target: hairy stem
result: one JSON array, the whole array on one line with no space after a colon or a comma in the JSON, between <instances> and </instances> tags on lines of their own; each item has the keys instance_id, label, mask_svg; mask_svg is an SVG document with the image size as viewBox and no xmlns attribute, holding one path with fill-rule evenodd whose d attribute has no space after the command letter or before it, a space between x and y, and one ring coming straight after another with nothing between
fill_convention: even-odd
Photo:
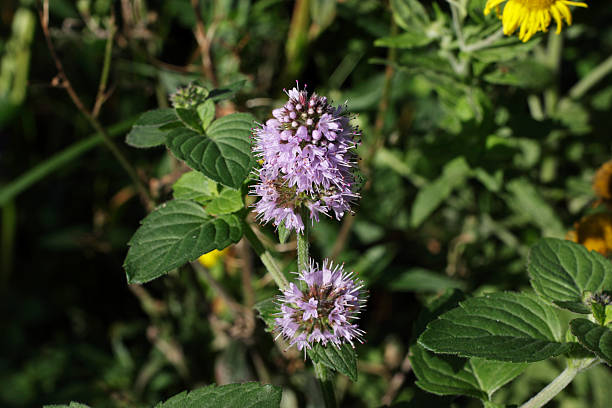
<instances>
[{"instance_id":1,"label":"hairy stem","mask_svg":"<svg viewBox=\"0 0 612 408\"><path fill-rule=\"evenodd\" d=\"M578 373L589 368L598 363L598 359L594 358L590 359L578 360L578 363L574 363L570 358L567 368L563 372L537 394L518 408L539 408L543 406L553 399L556 395L569 385Z\"/></svg>"},{"instance_id":2,"label":"hairy stem","mask_svg":"<svg viewBox=\"0 0 612 408\"><path fill-rule=\"evenodd\" d=\"M309 257L309 244L310 226L307 213L307 210L303 209L300 214L304 225L304 229L303 233L297 233L297 258L298 272L304 271L308 269Z\"/></svg>"},{"instance_id":3,"label":"hairy stem","mask_svg":"<svg viewBox=\"0 0 612 408\"><path fill-rule=\"evenodd\" d=\"M247 223L244 221L243 226L244 235L255 252L260 258L265 267L281 290L288 286L288 282L281 270L276 260L268 250L266 250L263 244L255 234Z\"/></svg>"},{"instance_id":4,"label":"hairy stem","mask_svg":"<svg viewBox=\"0 0 612 408\"><path fill-rule=\"evenodd\" d=\"M337 406L336 403L333 385L329 376L329 373L327 369L323 364L319 363L313 363L316 377L321 387L322 392L325 405L326 408L334 408Z\"/></svg>"}]
</instances>

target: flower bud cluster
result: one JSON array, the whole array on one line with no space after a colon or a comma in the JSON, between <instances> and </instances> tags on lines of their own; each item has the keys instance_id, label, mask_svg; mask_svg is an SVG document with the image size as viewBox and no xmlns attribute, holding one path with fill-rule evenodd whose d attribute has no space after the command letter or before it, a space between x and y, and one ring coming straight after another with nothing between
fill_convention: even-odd
<instances>
[{"instance_id":1,"label":"flower bud cluster","mask_svg":"<svg viewBox=\"0 0 612 408\"><path fill-rule=\"evenodd\" d=\"M358 197L355 187L356 156L354 150L358 143L359 131L350 124L350 118L345 106L333 107L324 96L319 96L315 93L309 96L307 92L296 87L287 92L289 100L284 106L273 111L273 117L254 131L255 139L254 152L262 164L259 174L259 183L254 185L253 193L261 198L254 206L260 220L265 223L272 221L277 227L283 223L288 230L303 231L305 221L300 215L300 209L305 208L309 211L312 222L318 221L321 213L329 216L333 213L339 221L346 212L351 211L351 205Z\"/></svg>"},{"instance_id":2,"label":"flower bud cluster","mask_svg":"<svg viewBox=\"0 0 612 408\"><path fill-rule=\"evenodd\" d=\"M365 292L363 288L363 282L355 277L353 273L345 273L342 265L333 266L329 260L324 260L321 268L311 260L308 270L298 273L298 280L303 282L302 289L292 282L284 291L279 299L281 312L275 320L278 337L282 336L290 342L290 346L295 344L299 350L310 349L316 342L324 346L330 343L337 347L344 343L349 343L353 346L353 341L362 342L363 331L354 323L365 303Z\"/></svg>"},{"instance_id":3,"label":"flower bud cluster","mask_svg":"<svg viewBox=\"0 0 612 408\"><path fill-rule=\"evenodd\" d=\"M178 108L185 109L194 108L206 100L209 93L207 89L202 86L195 83L190 83L188 86L177 89L170 97L173 108Z\"/></svg>"}]
</instances>

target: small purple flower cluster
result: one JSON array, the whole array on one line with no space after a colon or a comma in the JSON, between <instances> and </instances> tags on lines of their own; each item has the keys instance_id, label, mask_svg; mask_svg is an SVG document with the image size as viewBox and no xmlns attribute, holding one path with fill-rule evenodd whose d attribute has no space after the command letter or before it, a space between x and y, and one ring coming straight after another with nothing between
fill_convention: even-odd
<instances>
[{"instance_id":1,"label":"small purple flower cluster","mask_svg":"<svg viewBox=\"0 0 612 408\"><path fill-rule=\"evenodd\" d=\"M253 149L262 166L259 172L259 183L254 186L253 193L261 198L255 205L255 210L259 219L265 223L272 221L277 227L283 223L285 228L301 232L304 228L304 221L300 215L300 209L308 208L312 222L319 221L319 214L331 215L332 210L338 220L347 212L351 210L351 205L358 197L355 188L355 178L353 173L357 167L354 149L357 145L358 130L350 125L350 117L345 106L333 107L326 98L315 93L309 96L307 92L296 87L287 92L289 100L284 106L273 111L273 117L254 131L256 142Z\"/></svg>"},{"instance_id":2,"label":"small purple flower cluster","mask_svg":"<svg viewBox=\"0 0 612 408\"><path fill-rule=\"evenodd\" d=\"M330 343L337 347L347 342L354 346L353 341L362 342L362 337L364 333L353 321L358 319L358 315L365 302L365 294L362 281L355 277L353 273L345 273L341 264L334 267L330 261L325 259L321 269L311 259L309 269L298 274L298 280L304 282L305 289L301 290L296 284L290 283L279 299L281 308L280 317L275 319L278 336L282 336L290 342L290 346L295 344L299 350L309 349L317 342L324 346Z\"/></svg>"}]
</instances>

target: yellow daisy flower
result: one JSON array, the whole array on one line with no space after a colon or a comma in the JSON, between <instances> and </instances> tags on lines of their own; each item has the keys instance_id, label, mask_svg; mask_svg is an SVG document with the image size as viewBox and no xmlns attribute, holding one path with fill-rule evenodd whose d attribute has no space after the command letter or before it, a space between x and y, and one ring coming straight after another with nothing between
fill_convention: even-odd
<instances>
[{"instance_id":1,"label":"yellow daisy flower","mask_svg":"<svg viewBox=\"0 0 612 408\"><path fill-rule=\"evenodd\" d=\"M484 14L488 15L492 9L496 10L499 17L500 14L500 4L507 2L504 7L502 17L504 34L511 35L520 27L519 34L519 39L524 42L528 41L534 34L540 31L547 32L552 16L557 24L556 34L560 34L562 27L562 21L564 18L569 26L572 22L572 16L568 6L588 7L586 3L566 0L488 0L485 6Z\"/></svg>"}]
</instances>

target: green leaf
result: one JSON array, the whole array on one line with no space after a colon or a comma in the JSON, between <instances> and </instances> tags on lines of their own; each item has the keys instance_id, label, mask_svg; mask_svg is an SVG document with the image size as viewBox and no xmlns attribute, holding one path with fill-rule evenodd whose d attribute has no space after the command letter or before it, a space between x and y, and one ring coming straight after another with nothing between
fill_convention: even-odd
<instances>
[{"instance_id":1,"label":"green leaf","mask_svg":"<svg viewBox=\"0 0 612 408\"><path fill-rule=\"evenodd\" d=\"M464 157L458 157L445 165L441 176L430 184L421 189L418 193L413 205L411 217L411 223L413 227L418 227L445 199L449 197L453 189L463 184L470 174L470 169L468 164Z\"/></svg>"},{"instance_id":2,"label":"green leaf","mask_svg":"<svg viewBox=\"0 0 612 408\"><path fill-rule=\"evenodd\" d=\"M503 292L470 299L460 303L460 306L443 314L436 320L430 323L425 331L419 338L419 344L436 353L456 354L465 357L480 357L492 360L515 362L533 362L553 357L570 350L572 343L561 343L561 325L555 309L534 296L518 293Z\"/></svg>"},{"instance_id":3,"label":"green leaf","mask_svg":"<svg viewBox=\"0 0 612 408\"><path fill-rule=\"evenodd\" d=\"M163 204L142 220L142 224L131 239L129 243L130 247L124 265L129 283L143 283L157 278L170 271L215 249L221 250L231 244L239 241L242 236L241 222L236 216L228 215L217 217L212 217L197 203L185 200L174 200Z\"/></svg>"},{"instance_id":4,"label":"green leaf","mask_svg":"<svg viewBox=\"0 0 612 408\"><path fill-rule=\"evenodd\" d=\"M532 287L541 297L561 307L580 313L588 314L591 310L582 302L583 294L586 290L595 293L612 289L612 265L609 260L596 252L589 252L584 246L568 241L550 238L546 238L539 241L532 247L529 254L528 269Z\"/></svg>"},{"instance_id":5,"label":"green leaf","mask_svg":"<svg viewBox=\"0 0 612 408\"><path fill-rule=\"evenodd\" d=\"M565 228L551 206L543 199L537 188L526 179L515 179L506 184L507 189L513 196L508 198L509 204L514 208L517 213L524 215L542 230L543 235L559 237L563 237L565 233Z\"/></svg>"},{"instance_id":6,"label":"green leaf","mask_svg":"<svg viewBox=\"0 0 612 408\"><path fill-rule=\"evenodd\" d=\"M427 45L433 41L433 38L430 38L423 32L412 29L399 35L387 37L385 37L375 40L374 45L380 47L400 48L407 49L421 47Z\"/></svg>"},{"instance_id":7,"label":"green leaf","mask_svg":"<svg viewBox=\"0 0 612 408\"><path fill-rule=\"evenodd\" d=\"M213 120L215 116L215 105L213 101L208 99L203 103L199 104L196 109L198 115L201 122L201 125L204 130L206 130Z\"/></svg>"},{"instance_id":8,"label":"green leaf","mask_svg":"<svg viewBox=\"0 0 612 408\"><path fill-rule=\"evenodd\" d=\"M268 384L264 385L253 382L239 384L231 384L219 386L211 385L188 392L185 391L172 397L165 402L158 403L154 408L215 408L219 407L230 408L279 408L282 395L282 388Z\"/></svg>"},{"instance_id":9,"label":"green leaf","mask_svg":"<svg viewBox=\"0 0 612 408\"><path fill-rule=\"evenodd\" d=\"M242 89L246 82L246 80L241 80L233 83L223 88L215 89L211 90L208 97L211 101L216 102L227 99L229 99L235 95L239 91Z\"/></svg>"},{"instance_id":10,"label":"green leaf","mask_svg":"<svg viewBox=\"0 0 612 408\"><path fill-rule=\"evenodd\" d=\"M267 332L272 332L275 326L275 315L279 313L279 308L276 303L275 298L271 298L263 300L257 303L253 306L258 313L258 315L265 323Z\"/></svg>"},{"instance_id":11,"label":"green leaf","mask_svg":"<svg viewBox=\"0 0 612 408\"><path fill-rule=\"evenodd\" d=\"M126 143L133 147L142 148L146 148L158 146L164 144L168 131L167 127L174 125L178 125L180 123L173 109L158 109L146 112L139 117L126 137Z\"/></svg>"},{"instance_id":12,"label":"green leaf","mask_svg":"<svg viewBox=\"0 0 612 408\"><path fill-rule=\"evenodd\" d=\"M486 360L478 358L467 359L449 355L436 355L417 344L411 348L411 362L417 379L416 385L426 391L439 395L468 395L483 400L487 400L501 387L521 374L528 365L524 363L512 363Z\"/></svg>"},{"instance_id":13,"label":"green leaf","mask_svg":"<svg viewBox=\"0 0 612 408\"><path fill-rule=\"evenodd\" d=\"M413 27L414 24L424 25L429 22L429 17L425 9L418 0L391 0L391 9L395 20L398 25L404 29L409 30Z\"/></svg>"},{"instance_id":14,"label":"green leaf","mask_svg":"<svg viewBox=\"0 0 612 408\"><path fill-rule=\"evenodd\" d=\"M608 327L600 326L584 318L578 318L570 322L571 332L577 337L579 342L586 348L594 353L608 364L612 366L612 331Z\"/></svg>"},{"instance_id":15,"label":"green leaf","mask_svg":"<svg viewBox=\"0 0 612 408\"><path fill-rule=\"evenodd\" d=\"M394 291L431 291L436 292L451 288L462 288L465 286L462 282L439 273L434 272L423 268L412 268L393 277L387 286Z\"/></svg>"},{"instance_id":16,"label":"green leaf","mask_svg":"<svg viewBox=\"0 0 612 408\"><path fill-rule=\"evenodd\" d=\"M241 191L228 188L224 188L219 195L208 203L205 208L208 213L217 215L230 214L241 210L244 206L243 198Z\"/></svg>"},{"instance_id":17,"label":"green leaf","mask_svg":"<svg viewBox=\"0 0 612 408\"><path fill-rule=\"evenodd\" d=\"M198 113L195 109L189 108L175 108L176 115L180 120L186 127L199 133L203 132L203 127Z\"/></svg>"},{"instance_id":18,"label":"green leaf","mask_svg":"<svg viewBox=\"0 0 612 408\"><path fill-rule=\"evenodd\" d=\"M176 157L184 161L194 169L203 173L208 177L227 186L238 189L246 178L254 164L254 159L251 153L250 135L253 118L250 114L235 113L216 120L210 125L205 135L185 128L174 130L167 135L167 145Z\"/></svg>"},{"instance_id":19,"label":"green leaf","mask_svg":"<svg viewBox=\"0 0 612 408\"><path fill-rule=\"evenodd\" d=\"M358 378L357 361L357 357L355 351L350 345L345 343L338 348L332 345L327 346L323 346L317 343L312 348L308 350L308 354L313 361L322 364L347 376L351 381L356 382Z\"/></svg>"},{"instance_id":20,"label":"green leaf","mask_svg":"<svg viewBox=\"0 0 612 408\"><path fill-rule=\"evenodd\" d=\"M211 180L198 171L192 171L184 174L173 184L173 195L175 199L181 199L197 201L202 204L206 204L219 195L217 183Z\"/></svg>"},{"instance_id":21,"label":"green leaf","mask_svg":"<svg viewBox=\"0 0 612 408\"><path fill-rule=\"evenodd\" d=\"M496 70L488 74L484 75L484 80L495 84L508 85L531 89L544 89L554 77L549 67L541 63L536 62L531 58L521 60L513 60L499 63Z\"/></svg>"},{"instance_id":22,"label":"green leaf","mask_svg":"<svg viewBox=\"0 0 612 408\"><path fill-rule=\"evenodd\" d=\"M439 395L464 395L486 400L488 395L480 388L477 380L474 376L469 365L469 360L455 356L445 355L438 355L417 344L411 347L411 356L410 360L415 374L417 378L416 385L425 391Z\"/></svg>"}]
</instances>

